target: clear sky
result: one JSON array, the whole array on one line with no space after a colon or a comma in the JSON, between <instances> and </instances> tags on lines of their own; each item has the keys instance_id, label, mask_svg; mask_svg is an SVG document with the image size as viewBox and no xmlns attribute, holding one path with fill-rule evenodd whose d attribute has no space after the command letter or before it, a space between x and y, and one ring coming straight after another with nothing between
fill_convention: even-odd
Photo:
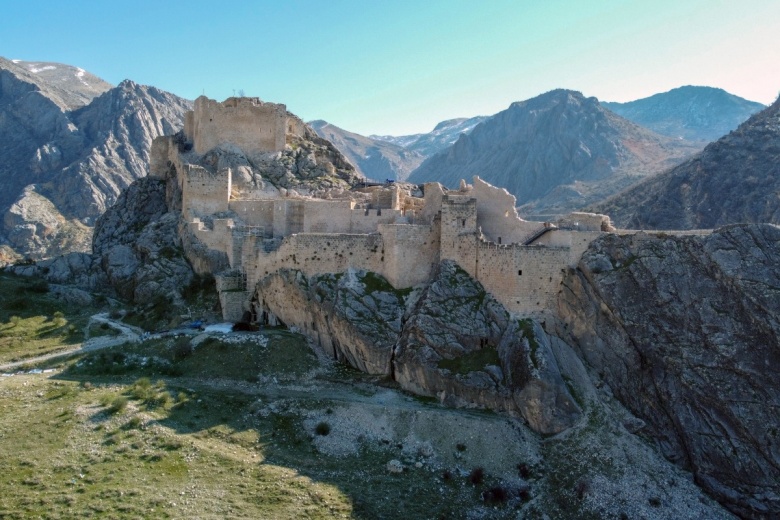
<instances>
[{"instance_id":1,"label":"clear sky","mask_svg":"<svg viewBox=\"0 0 780 520\"><path fill-rule=\"evenodd\" d=\"M126 78L192 99L202 94L221 100L239 90L267 101L286 103L289 110L307 120L322 119L360 134L406 134L430 131L437 122L450 118L497 113L514 101L523 100L558 87L574 89L606 101L629 101L688 84L719 87L750 100L770 104L780 92L780 0L281 0L277 1L201 0L0 0L0 55L10 59L61 62L81 67L115 84Z\"/></svg>"}]
</instances>

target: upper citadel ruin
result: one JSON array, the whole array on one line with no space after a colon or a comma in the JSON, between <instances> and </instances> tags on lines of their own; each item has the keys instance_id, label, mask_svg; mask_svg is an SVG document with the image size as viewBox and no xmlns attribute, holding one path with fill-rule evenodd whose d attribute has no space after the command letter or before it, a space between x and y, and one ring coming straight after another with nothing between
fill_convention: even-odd
<instances>
[{"instance_id":1,"label":"upper citadel ruin","mask_svg":"<svg viewBox=\"0 0 780 520\"><path fill-rule=\"evenodd\" d=\"M265 103L255 98L230 98L220 103L201 96L187 115L183 135L157 138L152 146L150 176L164 178L175 170L182 201L182 213L189 230L189 239L210 253L227 259L220 266L194 264L199 271L215 270L224 318L236 322L249 310L255 318L275 319L261 301L252 301L254 286L267 275L283 268L297 269L308 276L362 269L383 275L397 290L431 281L441 260L454 260L514 315L542 317L554 310L556 296L565 268L575 266L588 244L603 232L614 231L607 216L588 213L573 213L555 222L539 223L520 219L515 208L516 197L475 177L471 186L462 181L459 190L448 190L436 182L418 186L391 183L350 188L346 185L313 190L279 189L247 174L247 166L225 165L216 160L211 167L195 164L195 159L217 148L242 152L251 166L252 159L288 150L305 131L306 125L281 104Z\"/></svg>"}]
</instances>

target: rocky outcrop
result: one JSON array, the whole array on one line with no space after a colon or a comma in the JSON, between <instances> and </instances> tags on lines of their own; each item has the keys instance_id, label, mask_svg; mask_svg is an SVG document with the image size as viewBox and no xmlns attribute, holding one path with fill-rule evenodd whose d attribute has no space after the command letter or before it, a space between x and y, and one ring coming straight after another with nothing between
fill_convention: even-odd
<instances>
[{"instance_id":1,"label":"rocky outcrop","mask_svg":"<svg viewBox=\"0 0 780 520\"><path fill-rule=\"evenodd\" d=\"M776 367L780 366L780 230L772 225L743 225L719 229L709 236L691 237L638 234L630 236L607 235L592 243L575 270L567 275L559 302L561 319L568 325L562 331L593 371L594 375L610 388L616 397L647 424L648 431L656 438L665 456L692 471L701 486L736 513L747 518L767 518L780 516L780 390Z\"/></svg>"},{"instance_id":2,"label":"rocky outcrop","mask_svg":"<svg viewBox=\"0 0 780 520\"><path fill-rule=\"evenodd\" d=\"M180 215L176 212L169 212L166 202L166 186L164 181L147 177L137 181L122 193L116 205L110 208L96 223L93 241L93 253L111 285L120 297L139 303L148 302L161 295L176 296L191 280L194 272L186 259L177 231Z\"/></svg>"},{"instance_id":3,"label":"rocky outcrop","mask_svg":"<svg viewBox=\"0 0 780 520\"><path fill-rule=\"evenodd\" d=\"M256 180L267 179L277 188L292 189L300 189L308 191L333 188L349 188L364 180L363 176L331 142L321 137L309 126L304 125L304 135L290 137L284 151L267 154L263 154L249 158Z\"/></svg>"},{"instance_id":4,"label":"rocky outcrop","mask_svg":"<svg viewBox=\"0 0 780 520\"><path fill-rule=\"evenodd\" d=\"M780 188L780 98L774 104L753 116L736 130L709 145L699 154L676 167L631 189L596 207L595 211L608 213L620 227L632 229L709 229L735 223L780 223L780 199L776 196Z\"/></svg>"},{"instance_id":5,"label":"rocky outcrop","mask_svg":"<svg viewBox=\"0 0 780 520\"><path fill-rule=\"evenodd\" d=\"M281 270L266 277L257 285L257 295L267 309L286 324L299 327L317 342L329 356L370 374L390 374L393 347L401 332L404 298L385 281L372 273L348 271L342 275L323 275L307 279L301 272L292 270Z\"/></svg>"},{"instance_id":6,"label":"rocky outcrop","mask_svg":"<svg viewBox=\"0 0 780 520\"><path fill-rule=\"evenodd\" d=\"M699 146L656 134L618 116L602 107L595 98L586 98L581 93L567 90L555 90L529 100L516 103L476 127L472 133L461 136L453 146L429 158L410 176L409 181L418 183L437 181L449 187L456 187L460 181L478 175L493 185L505 188L516 196L524 213L565 214L615 193L644 177L657 173L699 150Z\"/></svg>"},{"instance_id":7,"label":"rocky outcrop","mask_svg":"<svg viewBox=\"0 0 780 520\"><path fill-rule=\"evenodd\" d=\"M111 294L135 303L146 304L163 298L174 303L180 298L181 290L189 284L195 274L186 258L178 235L179 213L169 211L166 201L166 182L160 179L144 178L135 182L123 192L116 203L96 223L92 246L93 254L73 253L29 264L10 268L18 274L42 276L52 283L69 284Z\"/></svg>"},{"instance_id":8,"label":"rocky outcrop","mask_svg":"<svg viewBox=\"0 0 780 520\"><path fill-rule=\"evenodd\" d=\"M442 262L438 276L429 286L399 292L381 277L373 273L349 271L342 275L324 275L307 278L297 271L283 270L265 277L257 286L255 296L266 312L300 329L315 340L330 355L367 373L392 375L402 387L417 394L435 397L452 406L480 407L521 414L535 431L547 434L559 432L573 425L580 416L580 410L569 393L558 370L549 339L543 329L534 321L514 321L500 304L453 262Z\"/></svg>"},{"instance_id":9,"label":"rocky outcrop","mask_svg":"<svg viewBox=\"0 0 780 520\"><path fill-rule=\"evenodd\" d=\"M126 81L114 88L83 70L59 64L13 62L0 58L0 143L0 180L4 188L0 194L0 211L3 215L0 241L22 256L39 259L74 251L88 251L91 229L97 218L114 203L122 190L147 173L151 142L156 136L175 132L182 124L184 112L191 106L189 102L154 88Z\"/></svg>"},{"instance_id":10,"label":"rocky outcrop","mask_svg":"<svg viewBox=\"0 0 780 520\"><path fill-rule=\"evenodd\" d=\"M603 106L625 118L662 135L694 141L710 142L723 136L735 129L752 115L766 107L760 103L753 102L731 94L721 89L701 86L684 86L645 98L623 103L611 102L601 102Z\"/></svg>"},{"instance_id":11,"label":"rocky outcrop","mask_svg":"<svg viewBox=\"0 0 780 520\"><path fill-rule=\"evenodd\" d=\"M424 290L416 305L408 312L402 334L399 340L394 361L395 378L403 388L419 394L439 397L442 401L457 406L479 406L521 414L535 431L546 434L557 433L573 425L579 417L580 410L568 392L560 375L546 334L537 322L530 320L519 321L511 318L506 310L473 279L453 262L441 262L439 274Z\"/></svg>"}]
</instances>

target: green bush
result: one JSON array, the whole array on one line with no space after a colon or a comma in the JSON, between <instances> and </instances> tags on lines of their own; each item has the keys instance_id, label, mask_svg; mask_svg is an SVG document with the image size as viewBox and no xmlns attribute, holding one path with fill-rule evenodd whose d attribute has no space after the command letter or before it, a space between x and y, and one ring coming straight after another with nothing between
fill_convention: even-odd
<instances>
[{"instance_id":1,"label":"green bush","mask_svg":"<svg viewBox=\"0 0 780 520\"><path fill-rule=\"evenodd\" d=\"M49 292L49 284L44 280L38 280L25 287L25 290L28 292L40 294L44 294Z\"/></svg>"},{"instance_id":2,"label":"green bush","mask_svg":"<svg viewBox=\"0 0 780 520\"><path fill-rule=\"evenodd\" d=\"M331 429L330 425L326 422L323 421L318 423L315 428L315 433L319 435L324 436L328 435L330 433Z\"/></svg>"},{"instance_id":3,"label":"green bush","mask_svg":"<svg viewBox=\"0 0 780 520\"><path fill-rule=\"evenodd\" d=\"M194 350L191 344L190 338L187 336L183 336L176 339L172 347L172 355L174 360L177 361L184 359L188 357L192 354Z\"/></svg>"},{"instance_id":4,"label":"green bush","mask_svg":"<svg viewBox=\"0 0 780 520\"><path fill-rule=\"evenodd\" d=\"M130 396L136 400L144 401L154 398L155 392L148 377L142 377L134 383L130 390Z\"/></svg>"},{"instance_id":5,"label":"green bush","mask_svg":"<svg viewBox=\"0 0 780 520\"><path fill-rule=\"evenodd\" d=\"M118 396L112 401L108 411L113 414L119 413L125 410L128 403L128 399L124 396Z\"/></svg>"}]
</instances>

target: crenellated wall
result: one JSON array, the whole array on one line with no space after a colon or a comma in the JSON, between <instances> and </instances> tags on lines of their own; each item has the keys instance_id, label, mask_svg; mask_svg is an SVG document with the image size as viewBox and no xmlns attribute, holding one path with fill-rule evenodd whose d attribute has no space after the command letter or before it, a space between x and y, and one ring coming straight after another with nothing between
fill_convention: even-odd
<instances>
[{"instance_id":1,"label":"crenellated wall","mask_svg":"<svg viewBox=\"0 0 780 520\"><path fill-rule=\"evenodd\" d=\"M462 182L460 190L446 190L436 182L424 185L422 198L413 197L396 185L364 187L354 198L316 198L281 193L265 200L245 200L231 198L232 172L228 169L213 173L198 165L184 163L176 141L164 137L153 144L151 174L165 178L175 169L182 194L183 211L190 237L206 248L226 255L231 270L242 274L245 286L224 291L225 317L234 317L248 308L252 289L261 279L283 268L299 269L305 276L345 272L350 269L371 271L384 276L395 288L407 288L430 281L441 260L452 260L477 280L511 312L517 315L543 315L552 311L565 269L575 266L583 252L596 237L612 229L608 216L575 212L555 223L528 222L519 218L512 195L475 177L472 186ZM241 98L220 104L200 97L193 117L187 120L186 133L204 132L210 136L195 142L202 149L223 138L236 139L244 124L258 128L238 141L239 146L271 146L269 141L258 144L256 131L288 117L283 105L266 104ZM285 119L280 135L303 131L293 119ZM206 130L205 116L216 130ZM244 117L266 121L251 124ZM229 132L217 127L230 122Z\"/></svg>"}]
</instances>

